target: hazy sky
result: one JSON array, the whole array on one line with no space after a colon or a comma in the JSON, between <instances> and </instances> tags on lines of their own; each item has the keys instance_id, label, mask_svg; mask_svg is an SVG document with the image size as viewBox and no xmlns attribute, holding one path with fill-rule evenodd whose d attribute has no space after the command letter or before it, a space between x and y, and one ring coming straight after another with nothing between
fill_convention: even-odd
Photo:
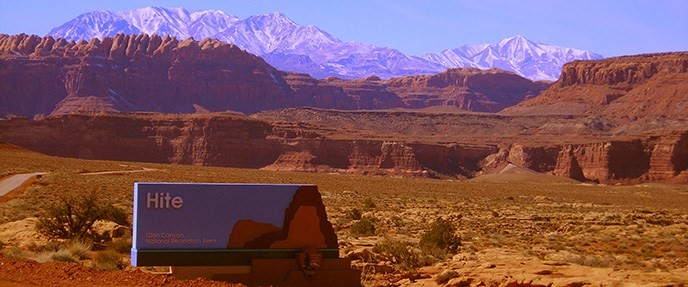
<instances>
[{"instance_id":1,"label":"hazy sky","mask_svg":"<svg viewBox=\"0 0 688 287\"><path fill-rule=\"evenodd\" d=\"M83 13L99 9L118 11L152 6L173 7L182 7L190 10L219 9L243 19L252 15L274 12L282 12L300 25L315 25L343 41L367 42L375 45L395 48L405 53L413 55L435 52L468 44L490 43L515 35L522 35L531 40L545 43L590 50L608 57L613 56L644 53L688 50L688 0L478 0L474 1L426 0L305 0L301 1L279 0L195 1L91 0L0 0L0 33L13 34L23 33L45 35L53 28L62 24Z\"/></svg>"}]
</instances>

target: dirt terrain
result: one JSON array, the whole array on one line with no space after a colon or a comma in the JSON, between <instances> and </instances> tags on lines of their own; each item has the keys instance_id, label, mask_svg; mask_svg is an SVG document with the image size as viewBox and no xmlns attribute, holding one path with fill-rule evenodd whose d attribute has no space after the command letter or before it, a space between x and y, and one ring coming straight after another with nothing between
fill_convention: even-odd
<instances>
[{"instance_id":1,"label":"dirt terrain","mask_svg":"<svg viewBox=\"0 0 688 287\"><path fill-rule=\"evenodd\" d=\"M353 266L363 271L363 286L684 286L688 280L688 187L684 185L649 184L625 186L612 186L582 183L561 177L541 174L513 166L498 173L482 176L466 181L288 172L161 164L83 160L45 156L10 145L0 145L0 176L38 170L50 172L28 186L9 201L0 203L0 255L0 282L4 286L36 286L37 282L54 286L109 286L113 282L126 286L179 286L191 283L127 268L119 271L102 271L91 269L99 251L94 251L84 259L69 263L35 263L20 257L45 262L51 243L35 231L35 218L41 211L64 195L79 195L95 189L115 205L131 210L131 183L142 181L304 183L318 184L328 215L338 237L340 256L353 259ZM462 245L453 252L426 251L419 246L419 240L439 218L451 222ZM196 281L197 286L227 286L205 281ZM362 221L372 222L373 229L359 229ZM144 170L148 172L120 173L104 173L110 171ZM127 252L120 259L126 266Z\"/></svg>"},{"instance_id":2,"label":"dirt terrain","mask_svg":"<svg viewBox=\"0 0 688 287\"><path fill-rule=\"evenodd\" d=\"M216 287L245 286L236 284L204 280L178 280L168 275L155 275L136 270L124 271L100 271L85 267L67 263L60 262L38 263L34 261L10 259L0 255L0 285L7 287L69 286L78 287L110 287L151 286L180 287L185 286Z\"/></svg>"}]
</instances>

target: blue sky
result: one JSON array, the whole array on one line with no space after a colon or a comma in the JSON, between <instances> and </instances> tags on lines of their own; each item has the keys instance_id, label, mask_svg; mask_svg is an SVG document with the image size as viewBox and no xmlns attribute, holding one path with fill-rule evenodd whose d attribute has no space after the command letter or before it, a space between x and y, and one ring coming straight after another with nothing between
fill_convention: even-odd
<instances>
[{"instance_id":1,"label":"blue sky","mask_svg":"<svg viewBox=\"0 0 688 287\"><path fill-rule=\"evenodd\" d=\"M83 13L98 9L113 10L127 10L149 6L182 7L188 10L219 9L240 18L277 11L283 13L301 25L315 25L343 41L367 42L375 45L395 48L412 55L434 52L467 44L490 43L514 35L522 35L531 40L545 43L590 50L608 57L622 55L645 53L688 50L688 0L482 0L478 1L422 0L326 0L307 0L301 1L279 0L193 1L94 0L22 0L16 1L0 0L0 10L4 12L0 18L0 33L13 34L23 33L45 35L52 28L58 26Z\"/></svg>"}]
</instances>

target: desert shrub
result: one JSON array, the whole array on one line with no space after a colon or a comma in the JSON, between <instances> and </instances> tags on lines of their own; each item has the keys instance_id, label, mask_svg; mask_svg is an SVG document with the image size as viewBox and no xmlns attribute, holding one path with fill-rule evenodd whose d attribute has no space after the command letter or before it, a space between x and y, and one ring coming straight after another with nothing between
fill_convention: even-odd
<instances>
[{"instance_id":1,"label":"desert shrub","mask_svg":"<svg viewBox=\"0 0 688 287\"><path fill-rule=\"evenodd\" d=\"M45 251L38 254L32 259L40 263L51 262L62 262L75 263L79 261L68 249L62 249L57 251Z\"/></svg>"},{"instance_id":2,"label":"desert shrub","mask_svg":"<svg viewBox=\"0 0 688 287\"><path fill-rule=\"evenodd\" d=\"M110 206L106 209L108 209L107 218L104 219L108 220L117 223L117 224L129 227L132 225L129 221L129 217L127 213L124 209L113 206Z\"/></svg>"},{"instance_id":3,"label":"desert shrub","mask_svg":"<svg viewBox=\"0 0 688 287\"><path fill-rule=\"evenodd\" d=\"M89 259L90 257L90 252L93 246L91 242L85 241L71 241L66 247L66 249L78 259L81 260Z\"/></svg>"},{"instance_id":4,"label":"desert shrub","mask_svg":"<svg viewBox=\"0 0 688 287\"><path fill-rule=\"evenodd\" d=\"M435 282L440 285L446 284L450 280L459 276L459 273L453 270L447 270L437 275L435 279Z\"/></svg>"},{"instance_id":5,"label":"desert shrub","mask_svg":"<svg viewBox=\"0 0 688 287\"><path fill-rule=\"evenodd\" d=\"M403 269L407 270L411 270L419 267L428 265L432 263L431 259L423 256L418 248L409 242L395 240L385 239L374 246L373 250L374 252L383 254L392 259L392 262L396 264Z\"/></svg>"},{"instance_id":6,"label":"desert shrub","mask_svg":"<svg viewBox=\"0 0 688 287\"><path fill-rule=\"evenodd\" d=\"M362 214L361 211L355 208L349 212L349 217L354 220L360 220L362 218Z\"/></svg>"},{"instance_id":7,"label":"desert shrub","mask_svg":"<svg viewBox=\"0 0 688 287\"><path fill-rule=\"evenodd\" d=\"M376 274L375 270L375 266L370 265L366 265L362 267L360 279L361 287L365 287L374 286L373 283L375 279Z\"/></svg>"},{"instance_id":8,"label":"desert shrub","mask_svg":"<svg viewBox=\"0 0 688 287\"><path fill-rule=\"evenodd\" d=\"M362 219L354 223L350 228L350 234L355 237L367 236L371 236L375 234L376 229L375 225L370 219L366 218L362 218Z\"/></svg>"},{"instance_id":9,"label":"desert shrub","mask_svg":"<svg viewBox=\"0 0 688 287\"><path fill-rule=\"evenodd\" d=\"M20 248L16 246L5 250L3 250L3 255L8 258L13 259L17 259L26 258L27 256L26 252Z\"/></svg>"},{"instance_id":10,"label":"desert shrub","mask_svg":"<svg viewBox=\"0 0 688 287\"><path fill-rule=\"evenodd\" d=\"M127 237L125 238L121 238L113 240L108 246L110 248L116 251L116 252L125 254L130 252L131 251L132 243L131 238Z\"/></svg>"},{"instance_id":11,"label":"desert shrub","mask_svg":"<svg viewBox=\"0 0 688 287\"><path fill-rule=\"evenodd\" d=\"M461 240L455 233L456 229L450 221L440 218L431 225L430 229L423 234L422 235L420 241L420 247L425 251L430 252L433 256L441 258L446 256L449 253L454 253L461 244Z\"/></svg>"},{"instance_id":12,"label":"desert shrub","mask_svg":"<svg viewBox=\"0 0 688 287\"><path fill-rule=\"evenodd\" d=\"M620 264L621 262L615 258L611 256L606 256L600 257L602 256L589 255L587 256L583 255L571 254L564 257L561 261L580 265L585 266L602 268L607 267L614 266Z\"/></svg>"},{"instance_id":13,"label":"desert shrub","mask_svg":"<svg viewBox=\"0 0 688 287\"><path fill-rule=\"evenodd\" d=\"M123 266L120 254L115 251L111 249L107 249L96 254L93 261L93 268L100 270L114 270L121 269Z\"/></svg>"},{"instance_id":14,"label":"desert shrub","mask_svg":"<svg viewBox=\"0 0 688 287\"><path fill-rule=\"evenodd\" d=\"M364 207L367 209L375 209L377 206L373 199L368 197L364 199Z\"/></svg>"},{"instance_id":15,"label":"desert shrub","mask_svg":"<svg viewBox=\"0 0 688 287\"><path fill-rule=\"evenodd\" d=\"M77 258L70 250L66 249L62 249L55 252L51 253L50 254L50 261L52 261L74 263L78 262Z\"/></svg>"},{"instance_id":16,"label":"desert shrub","mask_svg":"<svg viewBox=\"0 0 688 287\"><path fill-rule=\"evenodd\" d=\"M93 230L93 224L98 220L109 220L119 224L129 226L128 217L124 211L106 202L101 201L95 193L91 193L82 197L72 197L64 198L47 208L46 212L40 216L36 226L38 231L52 238L71 239L89 239L94 240L96 236Z\"/></svg>"},{"instance_id":17,"label":"desert shrub","mask_svg":"<svg viewBox=\"0 0 688 287\"><path fill-rule=\"evenodd\" d=\"M63 248L64 244L60 242L56 241L50 241L44 244L37 244L36 242L32 242L26 245L26 249L34 253L55 252Z\"/></svg>"},{"instance_id":18,"label":"desert shrub","mask_svg":"<svg viewBox=\"0 0 688 287\"><path fill-rule=\"evenodd\" d=\"M472 245L468 245L464 247L465 249L463 250L467 250L473 253L478 251L479 250L475 245L471 244Z\"/></svg>"}]
</instances>

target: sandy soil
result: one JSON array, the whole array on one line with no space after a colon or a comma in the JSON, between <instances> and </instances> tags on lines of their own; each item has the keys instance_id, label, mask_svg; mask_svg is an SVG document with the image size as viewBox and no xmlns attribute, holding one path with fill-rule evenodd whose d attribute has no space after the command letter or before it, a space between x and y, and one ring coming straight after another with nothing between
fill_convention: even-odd
<instances>
[{"instance_id":1,"label":"sandy soil","mask_svg":"<svg viewBox=\"0 0 688 287\"><path fill-rule=\"evenodd\" d=\"M24 260L15 260L0 256L0 286L8 287L51 286L94 287L152 286L179 287L185 286L214 287L244 286L198 279L194 280L178 280L168 275L156 275L145 273L141 271L100 271L85 267L72 264L56 262L42 263Z\"/></svg>"}]
</instances>

